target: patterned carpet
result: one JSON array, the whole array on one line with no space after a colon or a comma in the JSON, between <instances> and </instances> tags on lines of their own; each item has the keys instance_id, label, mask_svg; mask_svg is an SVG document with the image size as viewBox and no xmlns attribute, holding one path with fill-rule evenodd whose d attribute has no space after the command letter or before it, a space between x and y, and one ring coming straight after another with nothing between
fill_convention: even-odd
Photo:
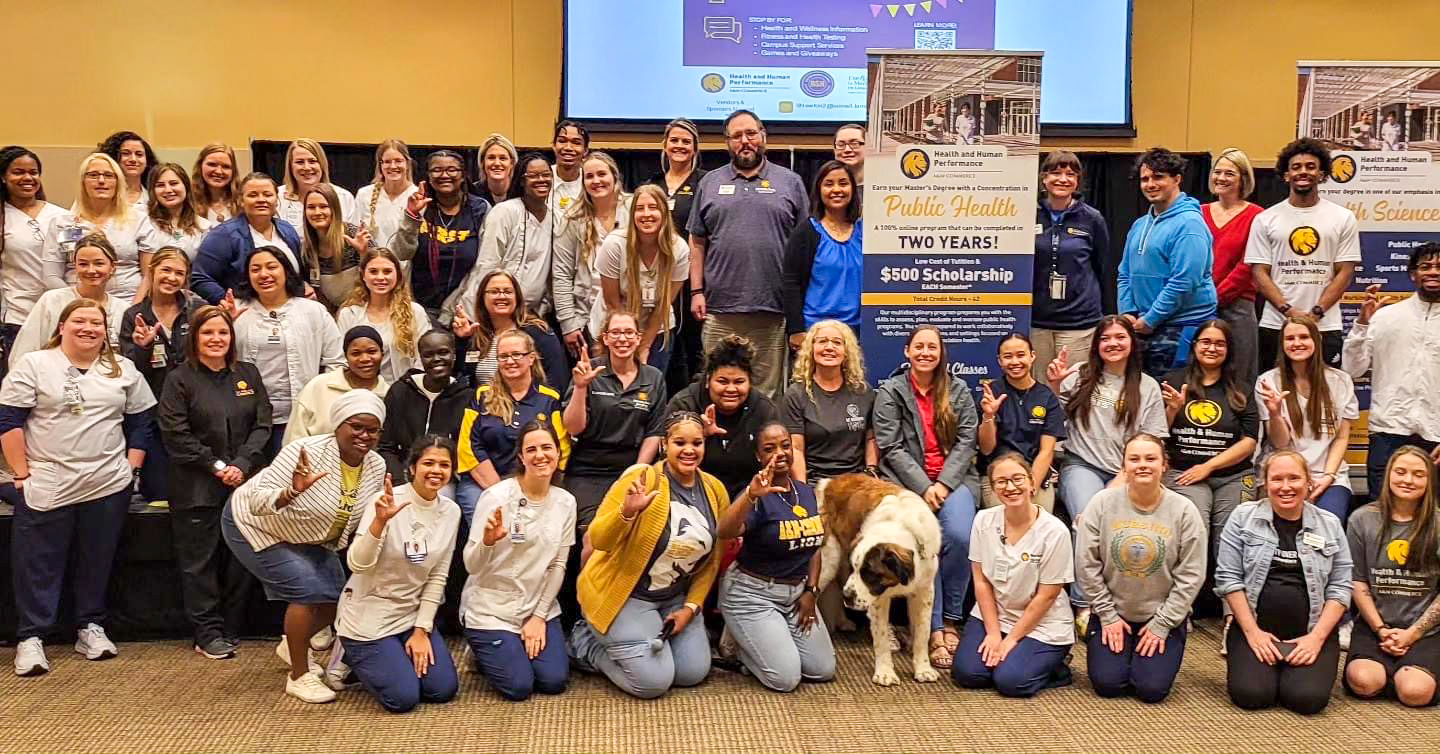
<instances>
[{"instance_id":1,"label":"patterned carpet","mask_svg":"<svg viewBox=\"0 0 1440 754\"><path fill-rule=\"evenodd\" d=\"M1082 651L1075 656L1076 685L1027 700L1008 700L990 692L962 691L949 682L918 685L908 678L889 690L871 685L868 643L850 637L840 642L839 680L783 695L766 692L751 678L717 670L701 687L676 691L656 701L631 700L595 677L578 677L567 694L516 704L503 701L469 668L461 668L461 695L449 705L425 706L407 715L388 715L363 691L344 692L336 703L311 707L282 694L283 672L267 641L246 641L238 659L218 662L203 659L182 642L124 643L118 659L90 664L64 646L51 646L52 673L24 680L9 673L13 649L0 650L0 751L9 752L541 752L1033 752L1201 752L1248 751L1393 753L1401 739L1422 751L1440 750L1440 717L1435 710L1409 710L1389 702L1358 703L1338 691L1325 713L1309 720L1286 712L1245 713L1230 706L1224 694L1224 662L1215 654L1217 624L1206 620L1193 635L1176 692L1160 706L1097 698L1088 690Z\"/></svg>"}]
</instances>

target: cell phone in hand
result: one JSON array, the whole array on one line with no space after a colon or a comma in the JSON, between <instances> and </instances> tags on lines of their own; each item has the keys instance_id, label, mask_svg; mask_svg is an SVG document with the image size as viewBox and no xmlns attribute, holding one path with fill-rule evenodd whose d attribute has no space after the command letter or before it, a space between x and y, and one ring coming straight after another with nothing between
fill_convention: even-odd
<instances>
[{"instance_id":1,"label":"cell phone in hand","mask_svg":"<svg viewBox=\"0 0 1440 754\"><path fill-rule=\"evenodd\" d=\"M1275 641L1274 645L1282 660L1288 660L1289 656L1293 653L1296 648L1296 644L1293 642L1281 641Z\"/></svg>"},{"instance_id":2,"label":"cell phone in hand","mask_svg":"<svg viewBox=\"0 0 1440 754\"><path fill-rule=\"evenodd\" d=\"M675 621L671 618L666 618L663 623L661 632L658 634L657 638L663 641L668 640L673 635L675 628Z\"/></svg>"}]
</instances>

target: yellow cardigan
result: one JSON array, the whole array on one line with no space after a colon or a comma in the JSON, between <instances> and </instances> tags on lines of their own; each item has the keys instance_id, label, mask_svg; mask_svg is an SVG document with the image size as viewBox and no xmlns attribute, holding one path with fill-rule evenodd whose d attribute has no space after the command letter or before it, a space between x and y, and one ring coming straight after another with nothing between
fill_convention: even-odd
<instances>
[{"instance_id":1,"label":"yellow cardigan","mask_svg":"<svg viewBox=\"0 0 1440 754\"><path fill-rule=\"evenodd\" d=\"M607 492L588 531L594 551L580 574L577 584L578 600L585 618L596 631L605 633L638 584L656 546L669 523L670 491L662 460L653 466L635 465L626 470ZM647 468L653 468L656 483L646 491L660 490L656 500L629 522L622 519L623 502L632 482ZM714 548L703 566L693 574L686 602L703 604L717 576L723 547L718 537ZM729 496L723 484L714 476L700 471L700 478L717 525L722 513L730 504Z\"/></svg>"}]
</instances>

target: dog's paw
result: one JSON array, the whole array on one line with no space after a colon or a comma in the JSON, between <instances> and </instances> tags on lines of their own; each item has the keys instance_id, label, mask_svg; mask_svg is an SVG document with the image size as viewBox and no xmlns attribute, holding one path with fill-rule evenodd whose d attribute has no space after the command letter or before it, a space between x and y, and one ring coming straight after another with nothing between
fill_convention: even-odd
<instances>
[{"instance_id":1,"label":"dog's paw","mask_svg":"<svg viewBox=\"0 0 1440 754\"><path fill-rule=\"evenodd\" d=\"M914 677L917 682L927 683L939 681L941 676L939 672L932 666L928 662L916 670Z\"/></svg>"},{"instance_id":2,"label":"dog's paw","mask_svg":"<svg viewBox=\"0 0 1440 754\"><path fill-rule=\"evenodd\" d=\"M899 684L899 678L896 672L892 668L888 669L878 669L877 667L871 680L877 685L884 686L893 686Z\"/></svg>"}]
</instances>

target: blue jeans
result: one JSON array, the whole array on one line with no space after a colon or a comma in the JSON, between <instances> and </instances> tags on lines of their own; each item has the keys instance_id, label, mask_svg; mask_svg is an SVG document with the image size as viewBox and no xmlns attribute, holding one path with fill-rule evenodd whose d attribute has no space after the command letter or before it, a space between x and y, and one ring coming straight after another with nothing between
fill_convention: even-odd
<instances>
[{"instance_id":1,"label":"blue jeans","mask_svg":"<svg viewBox=\"0 0 1440 754\"><path fill-rule=\"evenodd\" d=\"M459 685L457 671L444 639L438 631L430 631L429 637L435 661L423 677L416 674L414 663L405 650L405 643L413 631L407 630L389 637L370 641L362 641L341 637L345 663L351 668L364 686L389 712L408 712L421 702L442 703L450 701L457 694Z\"/></svg>"},{"instance_id":2,"label":"blue jeans","mask_svg":"<svg viewBox=\"0 0 1440 754\"><path fill-rule=\"evenodd\" d=\"M806 632L799 627L796 603L803 590L803 584L790 585L768 581L732 567L722 578L717 606L739 649L739 659L767 689L782 692L794 691L802 681L819 682L833 680L836 668L835 651L823 619L817 610L815 624Z\"/></svg>"},{"instance_id":3,"label":"blue jeans","mask_svg":"<svg viewBox=\"0 0 1440 754\"><path fill-rule=\"evenodd\" d=\"M1124 650L1119 653L1111 651L1103 642L1099 619L1091 619L1087 629L1087 671L1096 693L1103 697L1134 696L1144 703L1159 703L1170 693L1182 663L1186 639L1186 631L1183 623L1169 631L1162 650L1149 657L1142 657L1134 652L1143 623L1131 622L1132 631L1125 635Z\"/></svg>"},{"instance_id":4,"label":"blue jeans","mask_svg":"<svg viewBox=\"0 0 1440 754\"><path fill-rule=\"evenodd\" d=\"M951 493L936 515L941 528L942 540L932 613L931 631L942 630L945 618L954 621L964 620L964 601L970 585L972 571L968 554L972 527L976 511L976 502L973 494L962 481Z\"/></svg>"},{"instance_id":5,"label":"blue jeans","mask_svg":"<svg viewBox=\"0 0 1440 754\"><path fill-rule=\"evenodd\" d=\"M598 632L585 620L578 621L570 636L569 654L582 669L599 671L624 692L645 699L657 698L674 686L685 687L699 685L708 675L711 662L710 647L702 616L697 616L680 632L665 640L659 638L665 616L683 607L685 599L683 594L662 604L633 598L628 599L605 633Z\"/></svg>"},{"instance_id":6,"label":"blue jeans","mask_svg":"<svg viewBox=\"0 0 1440 754\"><path fill-rule=\"evenodd\" d=\"M465 635L474 655L477 670L485 675L491 687L509 701L525 701L536 691L545 694L560 694L566 690L569 672L569 659L566 653L565 637L558 618L547 621L546 627L545 646L535 658L528 658L520 633L502 630L466 629Z\"/></svg>"},{"instance_id":7,"label":"blue jeans","mask_svg":"<svg viewBox=\"0 0 1440 754\"><path fill-rule=\"evenodd\" d=\"M952 677L961 686L974 689L993 688L1006 697L1029 697L1050 686L1071 650L1071 645L1051 645L1027 636L1019 641L1006 658L993 668L985 665L978 650L985 637L986 632L983 620L970 616L953 660Z\"/></svg>"},{"instance_id":8,"label":"blue jeans","mask_svg":"<svg viewBox=\"0 0 1440 754\"><path fill-rule=\"evenodd\" d=\"M1369 445L1366 464L1368 497L1371 501L1378 499L1380 491L1385 484L1384 473L1390 457L1403 445L1413 445L1430 453L1438 444L1417 435L1408 436L1371 432L1369 436Z\"/></svg>"},{"instance_id":9,"label":"blue jeans","mask_svg":"<svg viewBox=\"0 0 1440 754\"><path fill-rule=\"evenodd\" d=\"M1336 515L1342 523L1347 520L1353 493L1350 489L1342 485L1332 484L1325 490L1315 502L1317 506Z\"/></svg>"},{"instance_id":10,"label":"blue jeans","mask_svg":"<svg viewBox=\"0 0 1440 754\"><path fill-rule=\"evenodd\" d=\"M1115 476L1087 462L1072 454L1067 454L1060 468L1060 496L1071 521L1072 527L1076 525L1083 511L1093 497L1105 489ZM1072 583L1069 588L1072 605L1078 608L1088 607L1088 601L1083 595L1077 583Z\"/></svg>"},{"instance_id":11,"label":"blue jeans","mask_svg":"<svg viewBox=\"0 0 1440 754\"><path fill-rule=\"evenodd\" d=\"M647 364L659 370L663 376L668 370L670 360L676 344L677 332L672 331L667 338L664 334L657 335L651 346L648 356Z\"/></svg>"}]
</instances>

